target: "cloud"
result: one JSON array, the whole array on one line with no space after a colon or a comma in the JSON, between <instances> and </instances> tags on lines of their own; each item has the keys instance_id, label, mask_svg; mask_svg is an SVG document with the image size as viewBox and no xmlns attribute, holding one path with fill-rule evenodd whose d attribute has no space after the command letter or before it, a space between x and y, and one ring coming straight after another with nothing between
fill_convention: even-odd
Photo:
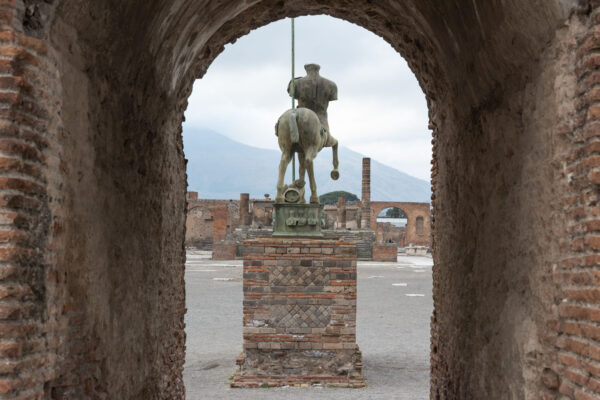
<instances>
[{"instance_id":1,"label":"cloud","mask_svg":"<svg viewBox=\"0 0 600 400\"><path fill-rule=\"evenodd\" d=\"M414 76L400 55L384 40L356 25L326 16L296 18L296 76L304 76L304 63L315 62L321 65L321 74L338 84L339 101L330 103L329 118L332 133L344 145L354 150L368 155L388 165L419 178L430 179L431 136L427 126L428 119L425 98ZM277 149L273 128L278 116L292 105L286 89L290 76L290 22L287 18L256 30L231 45L215 60L203 78L195 83L186 113L185 134L187 126L212 129L243 143L260 147Z\"/></svg>"}]
</instances>

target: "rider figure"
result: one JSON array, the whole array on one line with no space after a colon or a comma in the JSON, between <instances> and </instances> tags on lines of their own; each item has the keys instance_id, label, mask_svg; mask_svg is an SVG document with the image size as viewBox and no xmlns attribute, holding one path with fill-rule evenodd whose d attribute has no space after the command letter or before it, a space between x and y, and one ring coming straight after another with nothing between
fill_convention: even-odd
<instances>
[{"instance_id":1,"label":"rider figure","mask_svg":"<svg viewBox=\"0 0 600 400\"><path fill-rule=\"evenodd\" d=\"M334 140L330 134L327 116L327 110L329 102L337 99L337 87L335 83L319 75L320 66L317 64L306 64L304 67L308 75L300 78L295 78L295 87L294 96L298 101L298 107L308 108L317 114L321 123L327 134L327 142L324 147L332 147ZM291 80L288 88L288 92L291 97Z\"/></svg>"}]
</instances>

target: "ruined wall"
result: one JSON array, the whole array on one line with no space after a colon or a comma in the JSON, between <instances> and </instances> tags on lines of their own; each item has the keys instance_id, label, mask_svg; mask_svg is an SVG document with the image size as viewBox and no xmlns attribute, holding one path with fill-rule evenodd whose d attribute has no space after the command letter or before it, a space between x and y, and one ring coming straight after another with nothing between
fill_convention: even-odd
<instances>
[{"instance_id":1,"label":"ruined wall","mask_svg":"<svg viewBox=\"0 0 600 400\"><path fill-rule=\"evenodd\" d=\"M398 253L398 245L394 243L395 244L387 243L374 243L373 246L373 256L372 254L373 261L396 262Z\"/></svg>"},{"instance_id":2,"label":"ruined wall","mask_svg":"<svg viewBox=\"0 0 600 400\"><path fill-rule=\"evenodd\" d=\"M520 74L503 81L489 97L473 108L450 107L434 121L434 162L432 172L434 223L434 314L432 318L432 395L434 399L479 399L488 397L518 399L590 399L599 397L590 380L577 380L578 384L587 388L587 394L562 391L568 397L560 397L556 390L562 381L572 379L564 370L555 368L557 354L552 346L557 304L562 304L564 293L553 284L553 274L564 251L565 225L564 198L580 191L569 182L565 152L572 148L568 139L573 129L577 77L575 73L577 40L587 16L574 11L568 24L557 26L557 32L543 45L539 60ZM474 371L483 369L496 374L463 374L458 371ZM588 331L581 335L593 338ZM538 18L529 23L540 23Z\"/></svg>"},{"instance_id":3,"label":"ruined wall","mask_svg":"<svg viewBox=\"0 0 600 400\"><path fill-rule=\"evenodd\" d=\"M562 40L562 48L568 53L554 63L557 74L555 89L557 100L562 102L559 122L554 131L567 145L563 146L556 161L562 170L556 185L552 185L561 201L556 213L567 221L567 234L557 230L552 233L552 242L559 238L559 250L562 256L546 270L552 271L553 282L561 289L554 300L558 313L557 319L548 323L547 342L555 352L552 357L553 365L544 371L543 381L548 393L555 395L557 391L568 399L595 399L600 397L600 372L597 365L600 360L600 337L598 333L600 318L600 293L597 267L600 263L600 155L600 1L591 1L592 8L588 14L572 20L571 27L563 28L558 38ZM575 103L568 103L565 99L576 98Z\"/></svg>"},{"instance_id":4,"label":"ruined wall","mask_svg":"<svg viewBox=\"0 0 600 400\"><path fill-rule=\"evenodd\" d=\"M184 357L184 285L185 163L180 132L183 113L194 79L201 77L225 44L262 25L282 17L323 13L352 21L382 36L407 59L427 97L435 143L432 175L434 220L434 314L432 320L432 398L437 399L540 398L598 398L594 360L597 351L596 318L598 290L593 274L598 263L597 68L598 0L471 0L295 1L265 0L258 2L194 0L171 2L156 0L0 0L1 145L0 194L2 218L0 334L5 367L0 387L4 398L78 398L179 399L185 395L181 379Z\"/></svg>"},{"instance_id":5,"label":"ruined wall","mask_svg":"<svg viewBox=\"0 0 600 400\"><path fill-rule=\"evenodd\" d=\"M223 240L226 236L240 226L241 221L240 206L240 201L234 200L223 200L205 199L191 198L188 193L188 198L186 224L185 245L191 247L207 250L211 249L214 241L215 229L215 223L218 227L217 240Z\"/></svg>"},{"instance_id":6,"label":"ruined wall","mask_svg":"<svg viewBox=\"0 0 600 400\"><path fill-rule=\"evenodd\" d=\"M213 217L211 211L207 208L200 206L196 206L188 210L186 218L186 230L185 245L200 249L211 249L213 238Z\"/></svg>"},{"instance_id":7,"label":"ruined wall","mask_svg":"<svg viewBox=\"0 0 600 400\"><path fill-rule=\"evenodd\" d=\"M265 227L272 226L273 220L273 201L269 200L256 200L251 202L252 223L252 227L257 228L261 228Z\"/></svg>"},{"instance_id":8,"label":"ruined wall","mask_svg":"<svg viewBox=\"0 0 600 400\"><path fill-rule=\"evenodd\" d=\"M336 205L325 205L324 210L326 217L327 229L352 229L353 230L360 229L361 207L354 205L347 205L344 207L345 213L345 226L342 228L338 222L340 215L339 211L340 211Z\"/></svg>"},{"instance_id":9,"label":"ruined wall","mask_svg":"<svg viewBox=\"0 0 600 400\"><path fill-rule=\"evenodd\" d=\"M377 217L384 209L393 207L401 209L405 214L407 218L407 223L405 229L405 243L408 247L410 245L421 246L430 246L431 242L431 218L430 203L398 202L385 202L377 201L370 203L370 215L371 227L376 230L380 241L384 238L384 233L377 222ZM422 230L417 230L417 219L422 217Z\"/></svg>"},{"instance_id":10,"label":"ruined wall","mask_svg":"<svg viewBox=\"0 0 600 400\"><path fill-rule=\"evenodd\" d=\"M391 223L387 222L377 222L375 232L376 230L377 240L380 243L388 243L392 242L395 243L401 247L404 247L404 242L406 235L406 228L396 226Z\"/></svg>"}]
</instances>

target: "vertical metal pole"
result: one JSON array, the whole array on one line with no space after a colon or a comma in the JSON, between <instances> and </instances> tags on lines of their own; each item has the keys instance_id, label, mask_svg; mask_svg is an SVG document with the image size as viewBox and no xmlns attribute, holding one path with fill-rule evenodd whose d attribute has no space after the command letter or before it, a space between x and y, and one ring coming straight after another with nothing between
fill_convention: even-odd
<instances>
[{"instance_id":1,"label":"vertical metal pole","mask_svg":"<svg viewBox=\"0 0 600 400\"><path fill-rule=\"evenodd\" d=\"M295 19L291 17L291 69L292 73L291 80L291 89L292 105L292 109L295 109L295 25ZM296 181L295 172L295 158L296 160L295 152L292 152L292 181Z\"/></svg>"}]
</instances>

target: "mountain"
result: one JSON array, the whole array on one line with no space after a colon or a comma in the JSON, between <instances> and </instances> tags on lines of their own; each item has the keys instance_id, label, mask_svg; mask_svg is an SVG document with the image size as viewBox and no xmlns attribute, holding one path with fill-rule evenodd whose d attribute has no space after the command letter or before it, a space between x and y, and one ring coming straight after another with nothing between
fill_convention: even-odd
<instances>
[{"instance_id":1,"label":"mountain","mask_svg":"<svg viewBox=\"0 0 600 400\"><path fill-rule=\"evenodd\" d=\"M280 158L280 151L252 147L232 140L216 132L207 129L187 130L184 134L184 149L187 160L188 190L199 192L199 198L226 199L238 199L240 193L250 193L250 198L263 198L263 194L270 194L273 199L276 192L277 171ZM430 202L430 182L415 178L396 169L387 166L371 159L371 200L378 201ZM324 148L315 161L315 175L319 194L342 190L361 195L362 164L363 155L341 146L339 150L339 162L340 178L336 181L331 180L329 175L332 168L332 153L330 148ZM291 182L291 163L287 175L286 182ZM307 184L307 200L310 191Z\"/></svg>"}]
</instances>

